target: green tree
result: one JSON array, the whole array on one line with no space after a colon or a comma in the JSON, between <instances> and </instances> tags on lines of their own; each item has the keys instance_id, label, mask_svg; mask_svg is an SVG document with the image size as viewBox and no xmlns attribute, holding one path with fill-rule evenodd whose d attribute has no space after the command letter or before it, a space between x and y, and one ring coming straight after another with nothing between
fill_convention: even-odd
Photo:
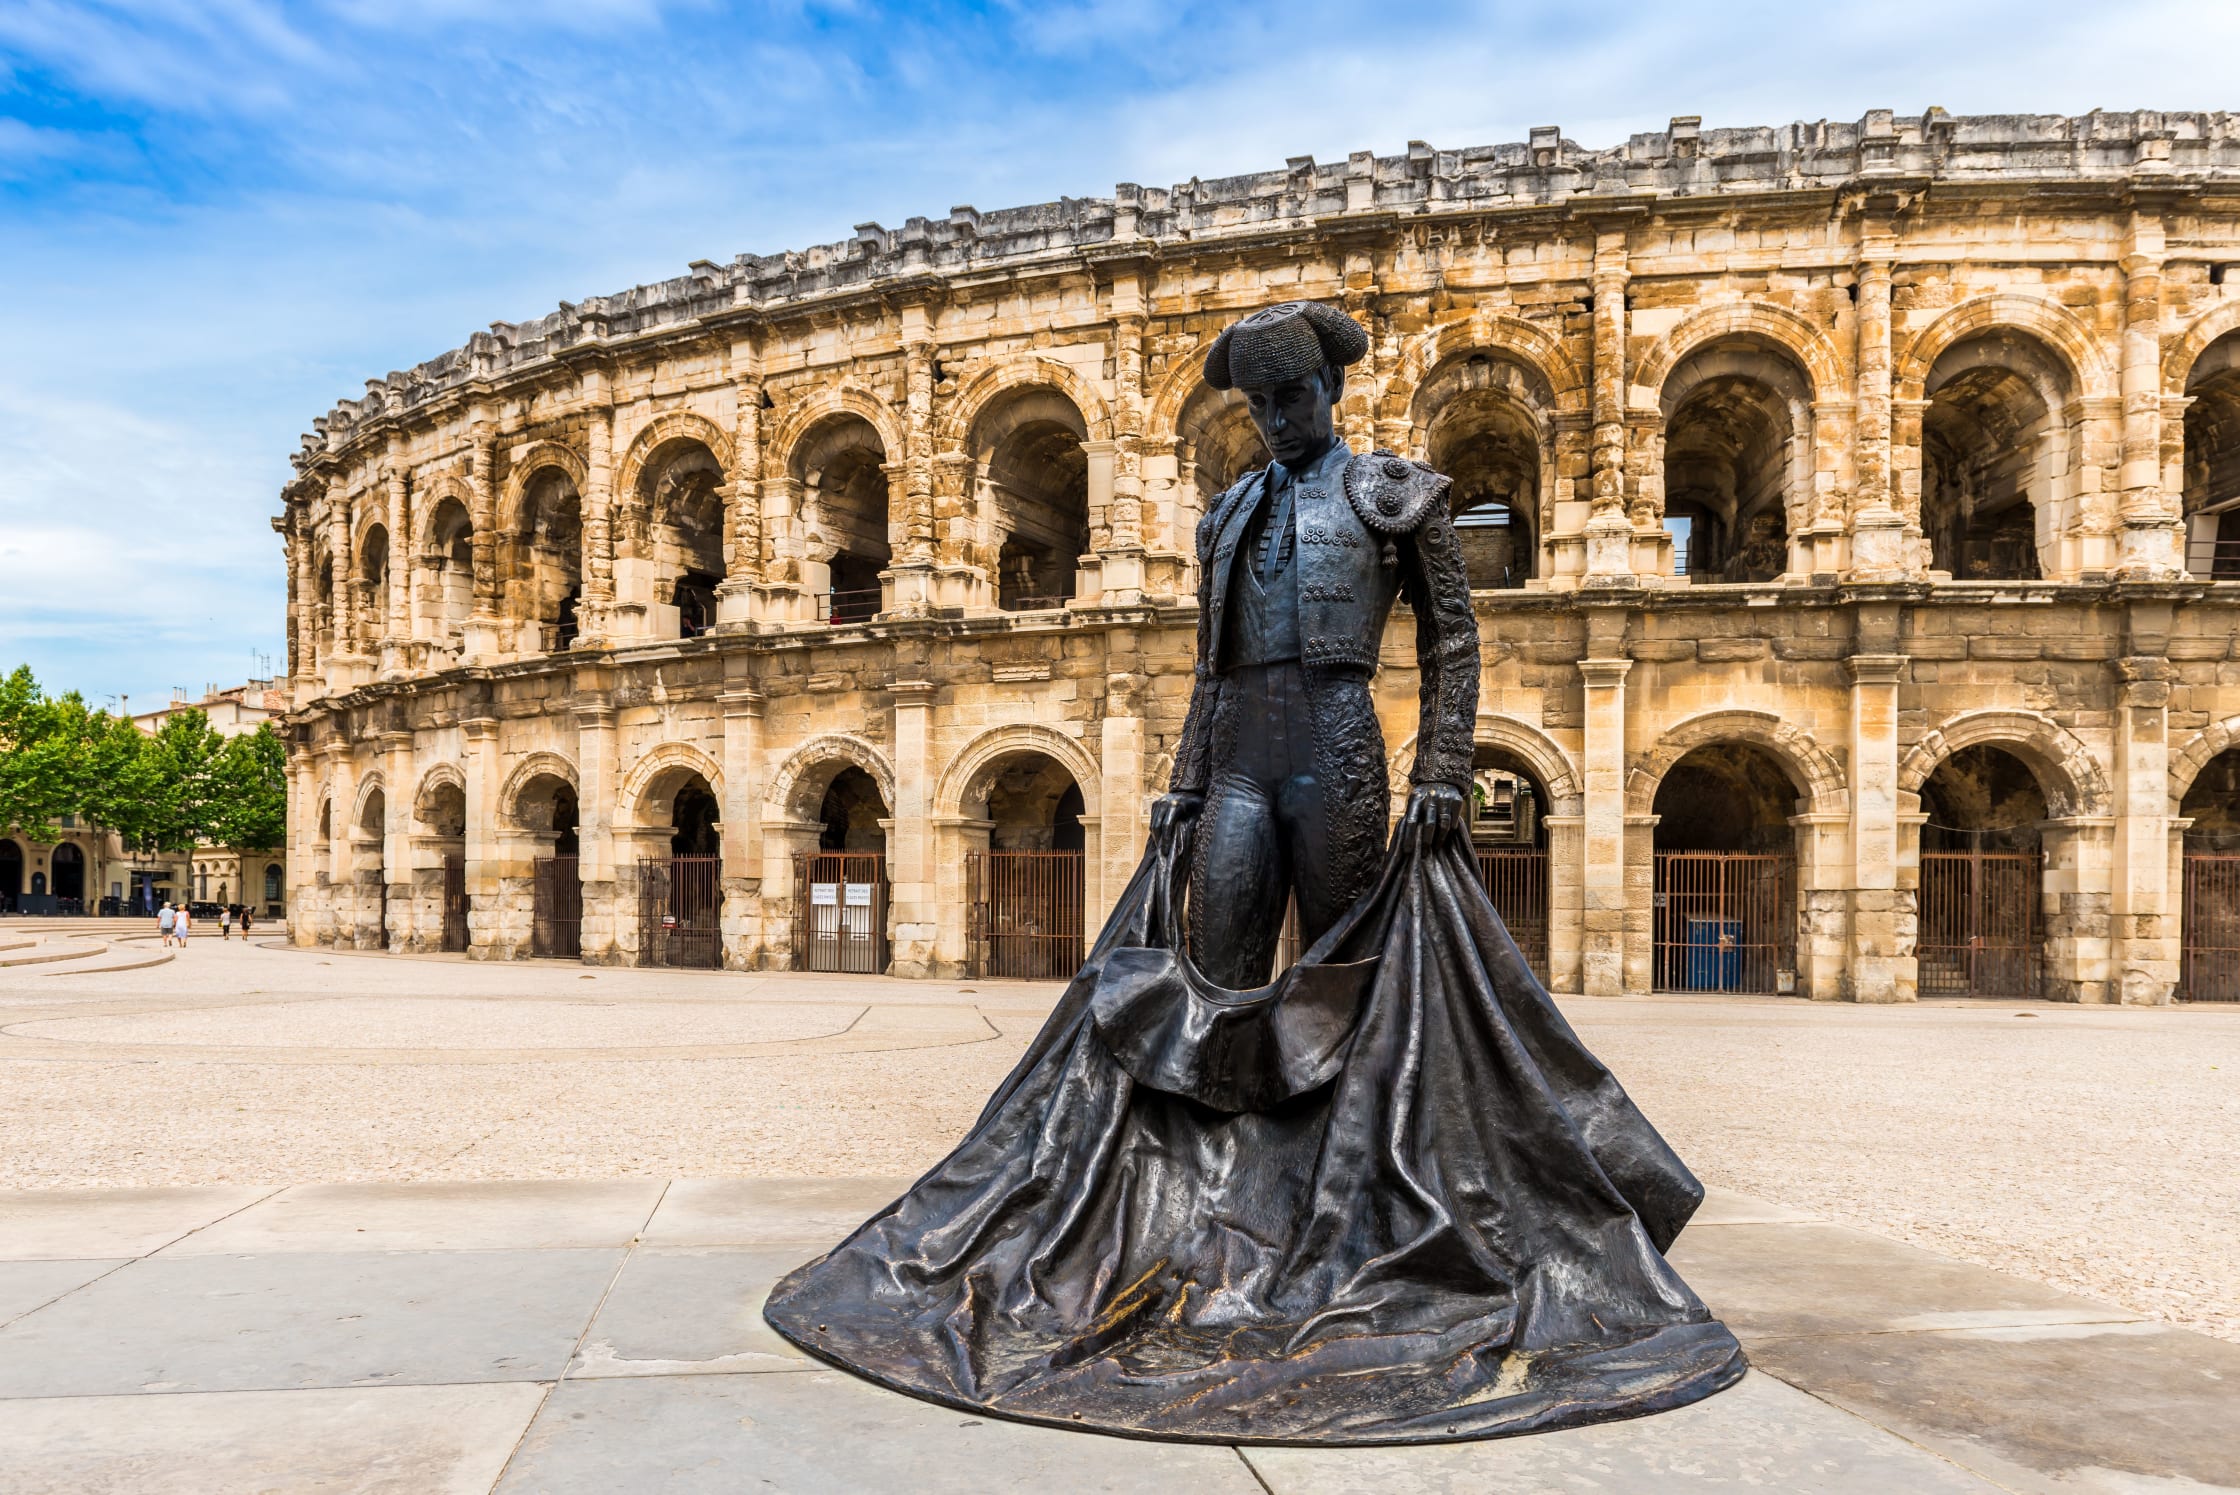
<instances>
[{"instance_id":1,"label":"green tree","mask_svg":"<svg viewBox=\"0 0 2240 1495\"><path fill-rule=\"evenodd\" d=\"M210 822L210 838L219 844L246 849L269 850L282 846L286 835L286 747L268 722L249 733L227 739L217 767L218 800Z\"/></svg>"},{"instance_id":2,"label":"green tree","mask_svg":"<svg viewBox=\"0 0 2240 1495\"><path fill-rule=\"evenodd\" d=\"M143 776L146 819L142 828L148 846L165 851L190 851L198 839L216 839L212 825L222 802L220 767L226 742L209 724L206 714L195 707L172 712L158 731L145 739L149 771Z\"/></svg>"},{"instance_id":3,"label":"green tree","mask_svg":"<svg viewBox=\"0 0 2240 1495\"><path fill-rule=\"evenodd\" d=\"M46 697L27 666L20 666L0 682L0 829L15 827L33 840L51 840L56 833L54 820L71 809L66 775L67 754L55 750L56 706Z\"/></svg>"}]
</instances>

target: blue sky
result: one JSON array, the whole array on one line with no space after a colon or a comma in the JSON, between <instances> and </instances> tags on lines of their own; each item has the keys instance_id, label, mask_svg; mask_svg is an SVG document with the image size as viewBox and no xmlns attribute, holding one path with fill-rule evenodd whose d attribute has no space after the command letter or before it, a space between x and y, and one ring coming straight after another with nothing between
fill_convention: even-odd
<instances>
[{"instance_id":1,"label":"blue sky","mask_svg":"<svg viewBox=\"0 0 2240 1495\"><path fill-rule=\"evenodd\" d=\"M1939 106L1960 113L2240 107L2240 5L2225 1L1966 0L1831 7L1738 0L1690 6L1594 0L1357 6L1036 0L974 4L717 3L713 0L78 0L0 1L0 670L28 661L49 686L155 705L171 687L238 682L261 651L281 663L285 582L278 540L267 528L297 435L338 396L459 343L474 329L716 260L843 238L854 223L1107 193L1116 180L1161 184L1279 166L1286 156L1510 141L1545 123L1592 147L1692 112L1710 128Z\"/></svg>"}]
</instances>

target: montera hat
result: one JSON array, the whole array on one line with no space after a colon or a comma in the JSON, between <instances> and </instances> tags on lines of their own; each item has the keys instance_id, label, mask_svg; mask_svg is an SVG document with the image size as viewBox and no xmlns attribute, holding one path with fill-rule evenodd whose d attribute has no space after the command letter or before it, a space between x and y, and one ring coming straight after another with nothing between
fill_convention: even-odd
<instances>
[{"instance_id":1,"label":"montera hat","mask_svg":"<svg viewBox=\"0 0 2240 1495\"><path fill-rule=\"evenodd\" d=\"M1347 314L1322 303L1295 301L1260 310L1223 330L1208 354L1205 367L1205 381L1219 391L1236 387L1267 388L1311 375L1326 364L1345 366L1360 360L1369 349L1366 331Z\"/></svg>"}]
</instances>

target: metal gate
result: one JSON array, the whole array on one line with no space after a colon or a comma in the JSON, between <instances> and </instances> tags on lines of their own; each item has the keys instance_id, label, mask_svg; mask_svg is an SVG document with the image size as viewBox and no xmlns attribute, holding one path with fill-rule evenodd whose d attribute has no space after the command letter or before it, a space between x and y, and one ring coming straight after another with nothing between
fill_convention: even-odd
<instances>
[{"instance_id":1,"label":"metal gate","mask_svg":"<svg viewBox=\"0 0 2240 1495\"><path fill-rule=\"evenodd\" d=\"M642 859L639 864L639 965L715 969L721 966L721 860L719 856L697 855Z\"/></svg>"},{"instance_id":2,"label":"metal gate","mask_svg":"<svg viewBox=\"0 0 2240 1495\"><path fill-rule=\"evenodd\" d=\"M1085 855L1079 851L1029 852L977 852L968 855L969 961L974 978L1070 979L1080 968L1084 955L1083 879Z\"/></svg>"},{"instance_id":3,"label":"metal gate","mask_svg":"<svg viewBox=\"0 0 2240 1495\"><path fill-rule=\"evenodd\" d=\"M1653 988L1660 991L1712 991L1769 993L1794 989L1795 864L1792 857L1776 854L1697 852L1658 852L1654 853L1653 932Z\"/></svg>"},{"instance_id":4,"label":"metal gate","mask_svg":"<svg viewBox=\"0 0 2240 1495\"><path fill-rule=\"evenodd\" d=\"M440 947L443 952L462 953L469 949L469 900L466 888L464 855L446 854L442 863L442 925Z\"/></svg>"},{"instance_id":5,"label":"metal gate","mask_svg":"<svg viewBox=\"0 0 2240 1495\"><path fill-rule=\"evenodd\" d=\"M2240 855L2187 853L2183 865L2184 913L2180 997L2186 1001L2240 1002Z\"/></svg>"},{"instance_id":6,"label":"metal gate","mask_svg":"<svg viewBox=\"0 0 2240 1495\"><path fill-rule=\"evenodd\" d=\"M1918 994L1923 997L2034 998L2040 994L2043 951L2039 924L2041 857L2034 852L1922 852L1917 942Z\"/></svg>"},{"instance_id":7,"label":"metal gate","mask_svg":"<svg viewBox=\"0 0 2240 1495\"><path fill-rule=\"evenodd\" d=\"M1538 850L1477 850L1476 861L1482 887L1532 971L1544 983L1548 980L1549 934L1547 852Z\"/></svg>"},{"instance_id":8,"label":"metal gate","mask_svg":"<svg viewBox=\"0 0 2240 1495\"><path fill-rule=\"evenodd\" d=\"M822 852L796 855L794 953L796 969L857 974L883 974L889 959L886 927L888 890L883 855L870 853Z\"/></svg>"},{"instance_id":9,"label":"metal gate","mask_svg":"<svg viewBox=\"0 0 2240 1495\"><path fill-rule=\"evenodd\" d=\"M582 900L579 859L573 855L536 859L533 864L533 906L532 953L539 958L579 959L581 955L581 933Z\"/></svg>"}]
</instances>

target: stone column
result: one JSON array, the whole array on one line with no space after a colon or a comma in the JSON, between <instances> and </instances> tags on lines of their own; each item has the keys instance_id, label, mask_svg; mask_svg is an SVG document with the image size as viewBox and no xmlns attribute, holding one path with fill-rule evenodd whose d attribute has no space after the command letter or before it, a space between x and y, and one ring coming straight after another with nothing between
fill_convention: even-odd
<instances>
[{"instance_id":1,"label":"stone column","mask_svg":"<svg viewBox=\"0 0 2240 1495\"><path fill-rule=\"evenodd\" d=\"M498 723L493 715L469 715L461 722L464 744L462 771L465 784L466 817L464 854L466 888L469 898L469 957L476 959L494 959L502 920L498 906L500 887L497 798L501 783L498 758ZM487 713L489 706L470 707Z\"/></svg>"},{"instance_id":2,"label":"stone column","mask_svg":"<svg viewBox=\"0 0 2240 1495\"><path fill-rule=\"evenodd\" d=\"M1906 673L1906 658L1894 651L1854 654L1845 661L1851 679L1850 710L1851 953L1847 995L1855 1001L1882 1003L1915 1000L1916 972L1906 934L1912 924L1911 894L1900 895L1898 830L1899 692ZM1874 608L1884 626L1873 630L1874 642L1894 645L1896 607Z\"/></svg>"},{"instance_id":3,"label":"stone column","mask_svg":"<svg viewBox=\"0 0 2240 1495\"><path fill-rule=\"evenodd\" d=\"M892 684L895 794L888 845L890 951L890 974L917 977L931 976L942 913L937 905L933 861L931 716L937 687L925 679L897 680Z\"/></svg>"},{"instance_id":4,"label":"stone column","mask_svg":"<svg viewBox=\"0 0 2240 1495\"><path fill-rule=\"evenodd\" d=\"M2051 1000L2096 1003L2110 1001L2110 896L2115 819L2110 816L2076 816L2047 820L2041 827L2044 867L2045 996Z\"/></svg>"},{"instance_id":5,"label":"stone column","mask_svg":"<svg viewBox=\"0 0 2240 1495\"><path fill-rule=\"evenodd\" d=\"M1133 605L1143 601L1148 583L1142 446L1145 409L1143 342L1147 325L1140 278L1128 274L1116 275L1112 288L1115 437L1110 458L1100 572L1102 600L1113 605Z\"/></svg>"},{"instance_id":6,"label":"stone column","mask_svg":"<svg viewBox=\"0 0 2240 1495\"><path fill-rule=\"evenodd\" d=\"M745 677L733 677L720 698L723 713L722 906L720 919L723 964L729 969L755 969L763 965L761 903L763 865L759 773L764 697Z\"/></svg>"},{"instance_id":7,"label":"stone column","mask_svg":"<svg viewBox=\"0 0 2240 1495\"><path fill-rule=\"evenodd\" d=\"M1582 872L1585 820L1583 815L1549 815L1542 818L1548 834L1548 957L1549 961L1548 984L1551 991L1573 993L1582 991L1582 938L1584 918Z\"/></svg>"},{"instance_id":8,"label":"stone column","mask_svg":"<svg viewBox=\"0 0 2240 1495\"><path fill-rule=\"evenodd\" d=\"M301 948L318 944L317 925L319 857L323 850L317 842L317 775L315 754L300 737L294 737L289 744L290 795L288 809L290 850L285 870L288 884L287 923L291 942Z\"/></svg>"},{"instance_id":9,"label":"stone column","mask_svg":"<svg viewBox=\"0 0 2240 1495\"><path fill-rule=\"evenodd\" d=\"M760 579L763 547L762 520L762 421L765 387L759 374L742 376L736 381L733 437L734 461L725 497L727 576L718 589L718 621L727 624L745 624L753 619L754 584Z\"/></svg>"},{"instance_id":10,"label":"stone column","mask_svg":"<svg viewBox=\"0 0 2240 1495\"><path fill-rule=\"evenodd\" d=\"M1148 803L1154 792L1145 777L1144 743L1145 735L1144 711L1149 682L1147 676L1122 670L1107 675L1100 743L1100 838L1103 853L1094 866L1085 862L1084 933L1089 940L1100 929L1142 852L1148 833ZM1135 643L1132 633L1127 642L1127 653L1133 658ZM1120 641L1111 635L1107 656Z\"/></svg>"},{"instance_id":11,"label":"stone column","mask_svg":"<svg viewBox=\"0 0 2240 1495\"><path fill-rule=\"evenodd\" d=\"M485 417L474 421L470 469L473 532L472 539L472 612L465 629L464 654L468 660L485 660L501 651L501 586L497 568L496 497L494 477L496 436L493 424Z\"/></svg>"},{"instance_id":12,"label":"stone column","mask_svg":"<svg viewBox=\"0 0 2240 1495\"><path fill-rule=\"evenodd\" d=\"M320 849L327 880L327 901L330 910L326 942L343 949L356 948L359 917L355 896L356 780L350 742L339 731L325 742L322 751L328 762L328 782L332 808L329 841Z\"/></svg>"},{"instance_id":13,"label":"stone column","mask_svg":"<svg viewBox=\"0 0 2240 1495\"><path fill-rule=\"evenodd\" d=\"M1625 949L1627 843L1625 681L1633 661L1622 656L1580 659L1585 698L1582 753L1584 805L1580 838L1583 919L1580 990L1587 996L1616 996L1626 990Z\"/></svg>"},{"instance_id":14,"label":"stone column","mask_svg":"<svg viewBox=\"0 0 2240 1495\"><path fill-rule=\"evenodd\" d=\"M925 616L942 603L941 547L938 535L934 465L934 396L936 353L930 310L922 304L908 304L900 310L904 363L903 451L887 455L896 471L890 478L890 501L897 511L889 518L894 550L888 573L893 579L882 602L900 616Z\"/></svg>"},{"instance_id":15,"label":"stone column","mask_svg":"<svg viewBox=\"0 0 2240 1495\"><path fill-rule=\"evenodd\" d=\"M2108 999L2132 1005L2160 1005L2170 1001L2178 979L2181 882L2171 881L2167 716L2174 670L2168 659L2149 653L2111 661L2118 680L2115 740L2115 812L2111 908L2112 966ZM2165 602L2151 606L2166 621L2172 608Z\"/></svg>"},{"instance_id":16,"label":"stone column","mask_svg":"<svg viewBox=\"0 0 2240 1495\"><path fill-rule=\"evenodd\" d=\"M606 673L578 667L572 700L577 739L579 876L582 888L581 951L587 964L611 965L620 963L617 925L627 916L626 899L633 890L628 879L618 875L619 854L613 829L618 791L616 717Z\"/></svg>"},{"instance_id":17,"label":"stone column","mask_svg":"<svg viewBox=\"0 0 2240 1495\"><path fill-rule=\"evenodd\" d=\"M1630 585L1633 567L1632 524L1626 513L1627 434L1625 421L1627 390L1626 347L1629 320L1625 298L1630 277L1625 230L1605 228L1597 232L1592 275L1592 364L1590 378L1590 516L1585 527L1587 584ZM1593 893L1590 884L1589 909L1593 910Z\"/></svg>"},{"instance_id":18,"label":"stone column","mask_svg":"<svg viewBox=\"0 0 2240 1495\"><path fill-rule=\"evenodd\" d=\"M2184 536L2177 494L2166 494L2162 486L2164 395L2161 385L2161 289L2166 230L2159 210L2135 208L2128 223L2121 266L2126 280L2121 371L2122 413L2122 450L2118 474L2120 531L2117 537L2116 573L2125 578L2171 578L2182 572Z\"/></svg>"},{"instance_id":19,"label":"stone column","mask_svg":"<svg viewBox=\"0 0 2240 1495\"><path fill-rule=\"evenodd\" d=\"M614 593L612 398L607 376L602 369L586 369L582 388L586 410L586 483L582 498L583 594L579 612L579 643L602 643L608 634Z\"/></svg>"},{"instance_id":20,"label":"stone column","mask_svg":"<svg viewBox=\"0 0 2240 1495\"><path fill-rule=\"evenodd\" d=\"M416 779L413 756L414 734L399 722L380 734L386 784L382 890L388 934L387 949L401 952L414 948L414 915L412 895L412 828Z\"/></svg>"},{"instance_id":21,"label":"stone column","mask_svg":"<svg viewBox=\"0 0 2240 1495\"><path fill-rule=\"evenodd\" d=\"M1856 413L1854 432L1855 507L1851 519L1850 579L1859 582L1904 581L1910 572L1909 556L1920 547L1909 543L1907 521L1896 505L1893 472L1892 345L1892 274L1897 245L1888 214L1878 211L1862 222L1857 286ZM1911 539L1919 541L1917 524Z\"/></svg>"},{"instance_id":22,"label":"stone column","mask_svg":"<svg viewBox=\"0 0 2240 1495\"><path fill-rule=\"evenodd\" d=\"M1090 520L1089 543L1092 552L1076 560L1074 605L1101 603L1107 583L1106 562L1113 558L1110 523L1116 443L1110 440L1090 440L1079 443L1086 460L1086 504ZM1140 546L1134 548L1135 569L1131 572L1123 559L1118 576L1136 575L1139 581L1136 591L1140 594Z\"/></svg>"},{"instance_id":23,"label":"stone column","mask_svg":"<svg viewBox=\"0 0 2240 1495\"><path fill-rule=\"evenodd\" d=\"M387 477L387 526L389 539L385 633L381 650L382 673L401 672L410 666L404 650L411 631L411 592L413 575L411 533L410 485L400 444L392 453L392 464Z\"/></svg>"}]
</instances>

